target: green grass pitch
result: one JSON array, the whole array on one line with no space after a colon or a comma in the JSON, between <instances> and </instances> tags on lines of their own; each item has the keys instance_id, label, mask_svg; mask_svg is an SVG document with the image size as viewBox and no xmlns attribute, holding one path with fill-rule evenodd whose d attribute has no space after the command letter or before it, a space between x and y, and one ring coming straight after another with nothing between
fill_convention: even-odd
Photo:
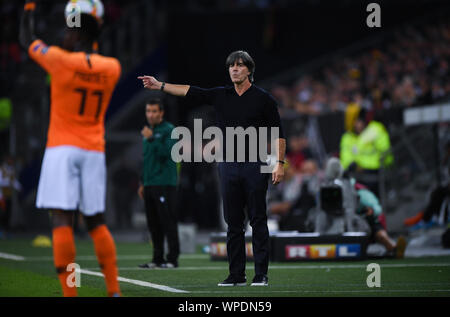
<instances>
[{"instance_id":1,"label":"green grass pitch","mask_svg":"<svg viewBox=\"0 0 450 317\"><path fill-rule=\"evenodd\" d=\"M346 296L450 296L450 256L441 257L411 258L399 260L371 260L348 262L301 262L287 263L271 262L269 269L269 287L220 287L216 285L228 275L227 262L209 260L209 255L200 253L181 255L179 269L139 269L137 265L150 260L151 248L149 244L141 243L117 243L119 274L122 279L120 283L122 294L127 297L216 297L308 297L319 296L323 297ZM52 249L32 247L30 239L0 241L0 296L41 297L54 297L61 296L60 286L53 266ZM103 278L98 275L99 270L91 240L78 240L76 245L77 255L76 262L87 274L81 273L81 287L77 289L79 296L105 296L106 292ZM381 287L368 288L366 281L370 273L366 270L368 263L379 263L381 270ZM247 267L248 285L253 277L253 263L248 262ZM15 259L5 259L9 255L21 256Z\"/></svg>"}]
</instances>

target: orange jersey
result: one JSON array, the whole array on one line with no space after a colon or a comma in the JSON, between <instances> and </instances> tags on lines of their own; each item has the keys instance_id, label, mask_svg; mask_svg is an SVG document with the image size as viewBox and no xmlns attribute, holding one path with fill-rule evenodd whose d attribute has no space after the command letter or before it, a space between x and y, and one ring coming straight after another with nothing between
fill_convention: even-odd
<instances>
[{"instance_id":1,"label":"orange jersey","mask_svg":"<svg viewBox=\"0 0 450 317\"><path fill-rule=\"evenodd\" d=\"M72 145L84 149L104 152L105 145L104 134L104 117L113 92L121 73L121 66L117 59L96 54L87 54L83 52L70 52L55 46L46 46L41 40L35 40L28 49L29 56L33 59L51 75L51 93L50 120L47 138L47 147L51 147L63 145Z\"/></svg>"}]
</instances>

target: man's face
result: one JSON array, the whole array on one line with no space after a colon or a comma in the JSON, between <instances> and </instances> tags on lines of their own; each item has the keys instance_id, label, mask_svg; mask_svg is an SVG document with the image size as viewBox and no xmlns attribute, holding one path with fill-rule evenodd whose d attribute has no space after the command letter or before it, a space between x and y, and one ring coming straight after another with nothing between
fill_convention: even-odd
<instances>
[{"instance_id":1,"label":"man's face","mask_svg":"<svg viewBox=\"0 0 450 317\"><path fill-rule=\"evenodd\" d=\"M164 113L164 111L161 111L158 104L147 104L146 107L146 118L149 124L153 126L153 125L158 124L162 121Z\"/></svg>"},{"instance_id":2,"label":"man's face","mask_svg":"<svg viewBox=\"0 0 450 317\"><path fill-rule=\"evenodd\" d=\"M365 124L363 120L359 119L357 119L356 121L355 119L354 127L354 131L356 134L360 134L364 129L365 128Z\"/></svg>"},{"instance_id":3,"label":"man's face","mask_svg":"<svg viewBox=\"0 0 450 317\"><path fill-rule=\"evenodd\" d=\"M229 72L231 80L234 84L239 84L243 83L246 79L247 81L250 74L250 72L246 65L242 62L242 59L237 60L234 64L229 66Z\"/></svg>"}]
</instances>

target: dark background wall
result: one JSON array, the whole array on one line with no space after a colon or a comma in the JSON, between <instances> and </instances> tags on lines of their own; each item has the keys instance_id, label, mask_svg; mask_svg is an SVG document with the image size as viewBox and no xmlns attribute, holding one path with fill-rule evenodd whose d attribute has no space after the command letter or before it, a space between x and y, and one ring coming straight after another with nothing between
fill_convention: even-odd
<instances>
[{"instance_id":1,"label":"dark background wall","mask_svg":"<svg viewBox=\"0 0 450 317\"><path fill-rule=\"evenodd\" d=\"M337 49L349 45L378 32L386 32L392 27L421 16L444 5L444 1L328 1L319 6L317 0L313 6L307 1L298 1L297 5L292 5L288 7L274 6L266 10L250 9L223 11L213 9L190 11L175 5L169 7L168 22L168 68L170 80L174 82L194 84L207 87L228 83L228 77L224 64L226 58L229 53L238 49L248 50L256 62L256 80L263 79ZM371 2L378 2L381 7L382 28L370 28L366 26L366 5Z\"/></svg>"}]
</instances>

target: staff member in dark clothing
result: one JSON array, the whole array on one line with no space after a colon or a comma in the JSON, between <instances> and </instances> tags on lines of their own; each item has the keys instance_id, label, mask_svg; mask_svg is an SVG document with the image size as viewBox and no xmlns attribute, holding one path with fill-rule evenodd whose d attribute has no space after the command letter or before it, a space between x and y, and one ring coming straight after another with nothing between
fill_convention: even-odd
<instances>
[{"instance_id":1,"label":"staff member in dark clothing","mask_svg":"<svg viewBox=\"0 0 450 317\"><path fill-rule=\"evenodd\" d=\"M264 162L250 162L248 154L257 150L250 148L250 143L246 142L245 147L246 157L244 161L233 162L225 161L219 163L219 170L225 220L228 226L227 235L227 250L229 265L229 276L218 286L237 286L246 285L245 266L246 259L245 248L245 229L244 225L245 217L244 210L246 206L252 230L252 239L255 269L255 275L251 286L268 286L269 240L269 234L267 225L266 202L266 195L268 183L268 174L261 173L261 166ZM225 136L226 127L255 127L258 132L260 127L279 127L279 138L275 140L277 152L277 163L272 173L272 180L275 185L282 180L284 173L283 169L285 150L285 143L276 101L264 90L252 84L255 66L254 62L248 53L244 51L235 51L228 56L226 63L233 86L204 89L187 85L177 85L160 82L153 77L149 76L137 77L143 81L144 87L153 90L161 90L176 96L185 96L203 104L209 104L215 107L218 126ZM224 147L223 153L230 149Z\"/></svg>"},{"instance_id":2,"label":"staff member in dark clothing","mask_svg":"<svg viewBox=\"0 0 450 317\"><path fill-rule=\"evenodd\" d=\"M138 190L138 194L144 201L148 228L150 232L153 243L153 261L138 266L142 268L173 268L178 267L179 245L179 241L177 223L177 216L175 210L175 201L177 178L177 173L176 164L171 157L171 151L174 141L170 136L174 127L171 123L163 120L164 111L162 102L158 99L154 99L149 101L146 105L146 118L150 127L146 126L142 129L141 133L143 137L143 167L140 186ZM164 239L167 238L169 250L167 257L167 262L164 256Z\"/></svg>"}]
</instances>

